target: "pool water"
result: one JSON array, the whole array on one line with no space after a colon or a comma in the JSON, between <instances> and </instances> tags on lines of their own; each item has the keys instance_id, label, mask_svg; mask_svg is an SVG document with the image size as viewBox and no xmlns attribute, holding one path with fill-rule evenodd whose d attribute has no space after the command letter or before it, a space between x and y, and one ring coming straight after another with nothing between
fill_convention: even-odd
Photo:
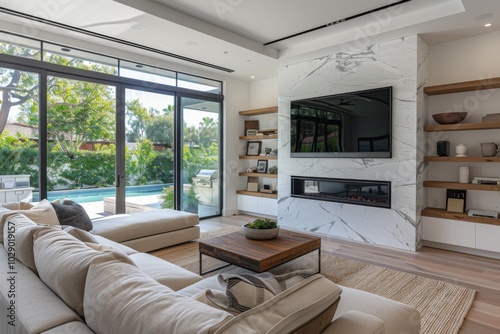
<instances>
[{"instance_id":1,"label":"pool water","mask_svg":"<svg viewBox=\"0 0 500 334\"><path fill-rule=\"evenodd\" d=\"M98 202L103 200L106 197L115 197L116 187L109 187L107 188L101 188L83 189L71 190L49 191L47 195L49 201L59 200L61 201L66 198L78 203ZM133 186L126 186L126 198L131 197L155 195L161 194L163 188L173 185L174 184L154 184L156 185ZM33 193L33 202L39 202L39 193Z\"/></svg>"}]
</instances>

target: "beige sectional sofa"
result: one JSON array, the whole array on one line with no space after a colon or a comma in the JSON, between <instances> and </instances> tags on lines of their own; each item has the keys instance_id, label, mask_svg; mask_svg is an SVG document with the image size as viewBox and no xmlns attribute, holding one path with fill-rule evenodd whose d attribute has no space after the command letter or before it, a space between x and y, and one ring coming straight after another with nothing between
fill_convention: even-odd
<instances>
[{"instance_id":1,"label":"beige sectional sofa","mask_svg":"<svg viewBox=\"0 0 500 334\"><path fill-rule=\"evenodd\" d=\"M203 278L166 261L111 240L71 227L38 225L21 213L8 215L0 231L3 244L0 248L0 333L167 333L345 333L420 333L420 318L418 312L410 307L372 294L336 285L319 274L304 279L244 312L237 313L228 305L217 303L206 296L228 291L230 285L224 286L218 276Z\"/></svg>"}]
</instances>

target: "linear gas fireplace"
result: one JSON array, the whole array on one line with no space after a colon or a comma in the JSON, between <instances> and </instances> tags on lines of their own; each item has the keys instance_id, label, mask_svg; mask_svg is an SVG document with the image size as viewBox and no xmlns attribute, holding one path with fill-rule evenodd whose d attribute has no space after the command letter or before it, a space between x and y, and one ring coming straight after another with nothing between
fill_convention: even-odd
<instances>
[{"instance_id":1,"label":"linear gas fireplace","mask_svg":"<svg viewBox=\"0 0 500 334\"><path fill-rule=\"evenodd\" d=\"M291 184L292 188L292 197L296 197L317 200L329 201L368 206L372 206L384 208L391 208L391 182L380 181L345 179L325 178L292 176Z\"/></svg>"}]
</instances>

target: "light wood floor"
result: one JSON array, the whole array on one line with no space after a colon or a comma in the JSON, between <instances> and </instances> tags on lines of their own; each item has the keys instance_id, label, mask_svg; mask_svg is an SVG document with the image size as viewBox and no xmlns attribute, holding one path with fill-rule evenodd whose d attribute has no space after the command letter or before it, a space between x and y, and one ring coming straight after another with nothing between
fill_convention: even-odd
<instances>
[{"instance_id":1,"label":"light wood floor","mask_svg":"<svg viewBox=\"0 0 500 334\"><path fill-rule=\"evenodd\" d=\"M443 250L428 247L424 247L417 252L412 252L365 244L327 236L322 236L322 251L337 256L374 264L427 277L465 286L476 290L476 297L472 307L469 312L459 333L464 334L500 334L500 260L493 259ZM202 220L200 224L202 232L208 231L226 225L232 225L239 226L252 220L252 216L236 215L228 217L219 217Z\"/></svg>"}]
</instances>

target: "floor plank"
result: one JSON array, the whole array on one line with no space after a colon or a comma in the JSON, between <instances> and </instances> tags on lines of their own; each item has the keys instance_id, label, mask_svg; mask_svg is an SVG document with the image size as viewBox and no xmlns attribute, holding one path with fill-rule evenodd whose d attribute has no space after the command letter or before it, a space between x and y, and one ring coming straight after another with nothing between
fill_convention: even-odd
<instances>
[{"instance_id":1,"label":"floor plank","mask_svg":"<svg viewBox=\"0 0 500 334\"><path fill-rule=\"evenodd\" d=\"M471 288L476 290L476 297L473 305L467 315L459 334L500 334L500 260L428 247L424 247L416 252L400 250L386 247L370 245L332 237L324 235L320 235L322 239L322 251L337 256L365 262L430 278L442 280ZM226 217L218 217L202 220L200 226L202 232L211 230L228 225L240 226L253 220L254 217L246 215L235 215Z\"/></svg>"}]
</instances>

